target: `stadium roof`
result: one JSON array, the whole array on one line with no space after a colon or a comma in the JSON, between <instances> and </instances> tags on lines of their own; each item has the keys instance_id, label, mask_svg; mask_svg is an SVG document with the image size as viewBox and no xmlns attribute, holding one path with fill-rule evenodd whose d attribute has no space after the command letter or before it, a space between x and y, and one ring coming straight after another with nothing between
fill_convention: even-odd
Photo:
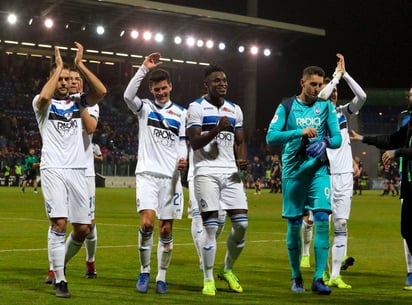
<instances>
[{"instance_id":1,"label":"stadium roof","mask_svg":"<svg viewBox=\"0 0 412 305\"><path fill-rule=\"evenodd\" d=\"M136 0L119 0L103 1L81 0L45 0L37 1L16 0L12 1L0 1L0 16L5 24L6 14L13 12L18 15L19 21L15 26L4 24L0 31L0 40L26 41L38 44L73 46L73 41L78 41L82 43L88 48L117 52L128 54L135 53L144 54L156 50L170 57L183 57L196 60L197 56L207 61L222 56L227 56L228 52L236 52L238 45L243 44L247 45L254 44L270 48L273 55L280 55L289 45L306 36L325 36L325 30L318 28L246 16L168 4L154 1ZM140 39L132 40L128 34L120 36L121 31L129 32L133 29L161 32L165 35L165 39L171 40L173 35L191 35L207 39L212 39L225 42L228 47L224 52L197 49L195 51L168 43L160 45ZM7 45L6 49L29 51L37 46L18 45ZM54 25L52 29L44 29L43 22L46 17L54 18ZM95 28L99 23L106 28L104 35L96 35ZM40 52L52 52L51 48Z\"/></svg>"}]
</instances>

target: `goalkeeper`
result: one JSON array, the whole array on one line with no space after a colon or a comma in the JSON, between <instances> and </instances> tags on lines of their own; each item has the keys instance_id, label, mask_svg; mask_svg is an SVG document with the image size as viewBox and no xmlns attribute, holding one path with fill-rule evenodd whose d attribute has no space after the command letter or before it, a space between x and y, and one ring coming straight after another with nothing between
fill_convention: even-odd
<instances>
[{"instance_id":1,"label":"goalkeeper","mask_svg":"<svg viewBox=\"0 0 412 305\"><path fill-rule=\"evenodd\" d=\"M302 218L306 208L313 212L316 233L314 243L316 262L316 267L311 289L319 294L326 295L330 294L331 290L323 281L322 276L327 261L329 249L329 214L331 214L330 179L326 155L326 148L339 148L342 141L335 109L332 103L326 103L318 98L324 82L324 70L316 66L309 66L304 69L300 83L302 89L300 94L291 98L290 108L282 102L277 108L268 129L266 140L269 145L283 145L282 154L282 184L283 200L282 217L287 219L287 249L292 272L292 285L291 290L295 292L305 292L300 266L301 248L302 244L301 235Z\"/></svg>"}]
</instances>

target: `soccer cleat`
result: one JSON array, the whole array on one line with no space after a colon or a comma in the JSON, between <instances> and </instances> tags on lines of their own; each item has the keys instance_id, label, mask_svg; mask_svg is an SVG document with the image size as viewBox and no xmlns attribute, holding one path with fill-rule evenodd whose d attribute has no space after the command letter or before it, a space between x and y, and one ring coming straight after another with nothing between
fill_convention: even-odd
<instances>
[{"instance_id":1,"label":"soccer cleat","mask_svg":"<svg viewBox=\"0 0 412 305\"><path fill-rule=\"evenodd\" d=\"M211 296L215 296L216 292L216 290L215 281L213 280L206 280L208 281L204 281L204 285L202 290L202 294L205 295Z\"/></svg>"},{"instance_id":2,"label":"soccer cleat","mask_svg":"<svg viewBox=\"0 0 412 305\"><path fill-rule=\"evenodd\" d=\"M310 256L308 255L304 255L301 257L301 261L300 266L302 268L309 268L311 267L310 262Z\"/></svg>"},{"instance_id":3,"label":"soccer cleat","mask_svg":"<svg viewBox=\"0 0 412 305\"><path fill-rule=\"evenodd\" d=\"M243 292L243 289L240 284L237 278L233 273L232 271L228 271L228 270L223 269L219 272L218 277L218 278L227 282L229 286L229 289L236 292L241 293Z\"/></svg>"},{"instance_id":4,"label":"soccer cleat","mask_svg":"<svg viewBox=\"0 0 412 305\"><path fill-rule=\"evenodd\" d=\"M45 282L44 280L45 284L52 284L55 277L54 278L54 274L53 270L49 270L48 275L45 280Z\"/></svg>"},{"instance_id":5,"label":"soccer cleat","mask_svg":"<svg viewBox=\"0 0 412 305\"><path fill-rule=\"evenodd\" d=\"M347 284L343 281L341 276L339 276L333 279L330 279L329 282L326 282L329 287L336 287L342 289L351 289L352 287L351 285Z\"/></svg>"},{"instance_id":6,"label":"soccer cleat","mask_svg":"<svg viewBox=\"0 0 412 305\"><path fill-rule=\"evenodd\" d=\"M405 290L412 291L412 273L408 273L403 290Z\"/></svg>"},{"instance_id":7,"label":"soccer cleat","mask_svg":"<svg viewBox=\"0 0 412 305\"><path fill-rule=\"evenodd\" d=\"M313 292L316 292L321 295L328 295L331 293L331 289L327 286L325 284L322 278L318 278L320 279L314 279L312 284L312 288L311 288Z\"/></svg>"},{"instance_id":8,"label":"soccer cleat","mask_svg":"<svg viewBox=\"0 0 412 305\"><path fill-rule=\"evenodd\" d=\"M157 281L156 283L155 292L159 294L167 294L168 292L166 285L166 283L162 281Z\"/></svg>"},{"instance_id":9,"label":"soccer cleat","mask_svg":"<svg viewBox=\"0 0 412 305\"><path fill-rule=\"evenodd\" d=\"M25 193L25 188L23 186L21 189L21 192Z\"/></svg>"},{"instance_id":10,"label":"soccer cleat","mask_svg":"<svg viewBox=\"0 0 412 305\"><path fill-rule=\"evenodd\" d=\"M67 282L63 281L59 282L61 283L56 283L55 285L55 289L56 297L65 298L70 298L71 296L71 295L68 289L68 285Z\"/></svg>"},{"instance_id":11,"label":"soccer cleat","mask_svg":"<svg viewBox=\"0 0 412 305\"><path fill-rule=\"evenodd\" d=\"M86 260L86 270L85 274L86 278L92 279L97 278L97 273L95 269L95 262L87 262Z\"/></svg>"},{"instance_id":12,"label":"soccer cleat","mask_svg":"<svg viewBox=\"0 0 412 305\"><path fill-rule=\"evenodd\" d=\"M139 292L143 293L147 293L149 286L149 282L150 274L148 273L140 273L138 279L137 283L136 284L136 288Z\"/></svg>"},{"instance_id":13,"label":"soccer cleat","mask_svg":"<svg viewBox=\"0 0 412 305\"><path fill-rule=\"evenodd\" d=\"M292 285L291 290L298 293L302 293L305 292L304 285L302 277L298 277L294 279L292 279Z\"/></svg>"},{"instance_id":14,"label":"soccer cleat","mask_svg":"<svg viewBox=\"0 0 412 305\"><path fill-rule=\"evenodd\" d=\"M328 283L330 280L330 272L327 270L325 270L322 275L322 280L323 278L324 283Z\"/></svg>"},{"instance_id":15,"label":"soccer cleat","mask_svg":"<svg viewBox=\"0 0 412 305\"><path fill-rule=\"evenodd\" d=\"M341 266L341 270L347 270L349 266L353 266L355 261L355 259L353 257L349 256L345 256L342 262Z\"/></svg>"}]
</instances>

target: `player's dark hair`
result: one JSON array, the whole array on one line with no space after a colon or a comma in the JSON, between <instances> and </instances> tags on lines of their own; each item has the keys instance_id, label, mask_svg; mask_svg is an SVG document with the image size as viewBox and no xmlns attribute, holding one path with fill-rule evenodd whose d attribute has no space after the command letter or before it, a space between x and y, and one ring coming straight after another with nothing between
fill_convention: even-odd
<instances>
[{"instance_id":1,"label":"player's dark hair","mask_svg":"<svg viewBox=\"0 0 412 305\"><path fill-rule=\"evenodd\" d=\"M57 67L57 64L54 62L50 67L50 73L49 75L51 76L53 74ZM68 64L64 63L63 64L63 70L70 70L70 68Z\"/></svg>"},{"instance_id":2,"label":"player's dark hair","mask_svg":"<svg viewBox=\"0 0 412 305\"><path fill-rule=\"evenodd\" d=\"M323 77L325 76L325 72L324 71L321 67L315 66L308 66L303 70L302 77L307 76L313 75L317 75Z\"/></svg>"},{"instance_id":3,"label":"player's dark hair","mask_svg":"<svg viewBox=\"0 0 412 305\"><path fill-rule=\"evenodd\" d=\"M223 68L217 65L212 65L214 64L207 66L204 71L204 80L205 80L214 72L225 72Z\"/></svg>"},{"instance_id":4,"label":"player's dark hair","mask_svg":"<svg viewBox=\"0 0 412 305\"><path fill-rule=\"evenodd\" d=\"M157 70L153 70L149 75L149 86L150 86L154 83L158 83L158 82L166 80L169 84L171 78L169 72L165 70L161 69L155 69Z\"/></svg>"}]
</instances>

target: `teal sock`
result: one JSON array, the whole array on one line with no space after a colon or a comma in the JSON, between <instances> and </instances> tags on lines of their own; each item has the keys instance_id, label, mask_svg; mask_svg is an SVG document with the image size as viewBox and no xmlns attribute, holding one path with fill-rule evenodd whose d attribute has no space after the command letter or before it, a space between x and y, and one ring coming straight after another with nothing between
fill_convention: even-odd
<instances>
[{"instance_id":1,"label":"teal sock","mask_svg":"<svg viewBox=\"0 0 412 305\"><path fill-rule=\"evenodd\" d=\"M301 224L292 224L288 222L287 236L286 240L289 259L290 265L292 269L292 278L302 277L301 276L300 266L301 252L302 241L301 240Z\"/></svg>"},{"instance_id":2,"label":"teal sock","mask_svg":"<svg viewBox=\"0 0 412 305\"><path fill-rule=\"evenodd\" d=\"M329 239L329 225L328 221L315 221L315 229L314 248L316 264L315 270L314 279L322 278L323 272L325 269L327 263L329 252L329 246L330 248Z\"/></svg>"}]
</instances>

